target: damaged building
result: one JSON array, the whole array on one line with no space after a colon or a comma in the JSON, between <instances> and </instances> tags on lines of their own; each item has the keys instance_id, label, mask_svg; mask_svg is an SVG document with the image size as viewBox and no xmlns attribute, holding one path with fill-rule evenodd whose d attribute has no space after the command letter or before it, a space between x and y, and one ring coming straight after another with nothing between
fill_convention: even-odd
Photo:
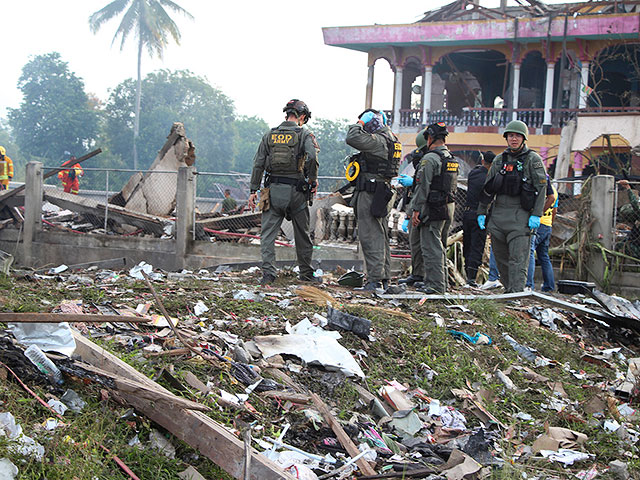
<instances>
[{"instance_id":1,"label":"damaged building","mask_svg":"<svg viewBox=\"0 0 640 480\"><path fill-rule=\"evenodd\" d=\"M639 5L631 1L593 1L582 3L550 4L534 0L511 2L502 0L499 8L487 8L478 0L458 0L428 12L419 20L410 24L325 27L323 31L325 44L366 53L368 69L365 92L365 109L374 106L373 96L376 71L390 66L394 76L393 91L387 93L393 100L393 108L387 113L407 152L415 146L415 133L423 126L441 120L453 130L448 139L449 148L470 161L470 151L491 150L499 154L505 146L501 131L510 120L523 120L530 127L529 146L540 153L548 167L552 167L557 157L561 157L557 178L580 176L589 165L591 157L610 156L611 150L625 158L628 168L635 167L637 158L632 151L634 139L613 134L610 146L597 132L581 150L568 148L564 154L560 150L562 128L576 118L597 115L606 117L601 123L624 125L629 119L617 117L640 114L640 80L638 31Z\"/></svg>"}]
</instances>

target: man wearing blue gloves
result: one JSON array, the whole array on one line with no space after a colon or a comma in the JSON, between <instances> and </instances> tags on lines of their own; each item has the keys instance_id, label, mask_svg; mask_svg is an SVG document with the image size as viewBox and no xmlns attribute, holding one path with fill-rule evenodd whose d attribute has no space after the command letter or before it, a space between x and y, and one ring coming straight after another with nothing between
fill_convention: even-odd
<instances>
[{"instance_id":1,"label":"man wearing blue gloves","mask_svg":"<svg viewBox=\"0 0 640 480\"><path fill-rule=\"evenodd\" d=\"M422 158L414 187L414 194L410 204L412 226L419 230L424 267L424 282L421 286L415 285L420 291L429 294L441 294L445 292L447 283L445 275L445 254L442 239L442 234L446 220L451 220L451 212L449 205L453 200L456 190L459 165L446 146L445 141L448 132L445 124L441 122L430 124L422 134L426 137L428 153Z\"/></svg>"},{"instance_id":2,"label":"man wearing blue gloves","mask_svg":"<svg viewBox=\"0 0 640 480\"><path fill-rule=\"evenodd\" d=\"M408 216L404 221L401 228L404 232L409 233L409 241L411 256L411 274L407 277L399 280L398 283L413 286L417 283L422 283L424 276L424 266L420 241L420 233L418 228L412 226L410 221L411 209L407 206L406 211ZM404 204L408 205L413 195L415 182L419 169L420 162L427 150L427 141L424 135L424 129L417 133L415 142L417 148L406 156L406 159L412 163L414 168L414 173L413 178L403 174L398 177L398 182L408 190L405 196Z\"/></svg>"},{"instance_id":3,"label":"man wearing blue gloves","mask_svg":"<svg viewBox=\"0 0 640 480\"><path fill-rule=\"evenodd\" d=\"M500 276L507 293L523 291L527 277L531 236L539 226L544 207L547 178L545 169L540 156L527 147L528 127L524 122L514 120L507 125L503 134L507 142L508 148L495 158L489 170L477 211L478 226L482 229L486 229L490 235ZM487 213L489 204L495 199L490 217L487 224Z\"/></svg>"},{"instance_id":4,"label":"man wearing blue gloves","mask_svg":"<svg viewBox=\"0 0 640 480\"><path fill-rule=\"evenodd\" d=\"M402 145L386 124L386 119L382 111L367 109L360 116L356 123L349 126L346 138L346 143L361 152L358 158L360 172L356 179L355 191L351 201L358 223L358 234L361 250L366 264L367 282L362 289L366 291L377 291L387 288L390 277L390 249L388 235L388 215L393 194L390 184L392 178L397 175L402 152Z\"/></svg>"}]
</instances>

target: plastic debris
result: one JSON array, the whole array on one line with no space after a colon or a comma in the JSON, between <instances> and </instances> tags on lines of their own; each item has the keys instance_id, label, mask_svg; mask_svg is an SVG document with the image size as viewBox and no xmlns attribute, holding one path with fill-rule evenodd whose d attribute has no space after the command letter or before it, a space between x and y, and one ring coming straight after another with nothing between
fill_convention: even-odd
<instances>
[{"instance_id":1,"label":"plastic debris","mask_svg":"<svg viewBox=\"0 0 640 480\"><path fill-rule=\"evenodd\" d=\"M32 344L24 351L24 355L37 367L39 371L48 377L52 382L59 384L63 384L62 373L58 368L44 353L36 344Z\"/></svg>"},{"instance_id":2,"label":"plastic debris","mask_svg":"<svg viewBox=\"0 0 640 480\"><path fill-rule=\"evenodd\" d=\"M563 449L563 448L556 451L552 450L541 450L539 453L544 457L552 461L558 462L568 466L572 465L576 462L587 460L595 456L582 452L580 452L569 449Z\"/></svg>"},{"instance_id":3,"label":"plastic debris","mask_svg":"<svg viewBox=\"0 0 640 480\"><path fill-rule=\"evenodd\" d=\"M168 439L158 431L156 429L152 429L149 435L149 440L151 449L158 451L170 459L174 459L176 451L174 447Z\"/></svg>"},{"instance_id":4,"label":"plastic debris","mask_svg":"<svg viewBox=\"0 0 640 480\"><path fill-rule=\"evenodd\" d=\"M65 404L61 402L54 399L50 399L47 403L54 411L60 415L64 415L68 408Z\"/></svg>"},{"instance_id":5,"label":"plastic debris","mask_svg":"<svg viewBox=\"0 0 640 480\"><path fill-rule=\"evenodd\" d=\"M535 362L537 357L537 350L524 346L519 343L509 335L503 332L503 337L508 341L516 352L522 357L527 360L531 362Z\"/></svg>"},{"instance_id":6,"label":"plastic debris","mask_svg":"<svg viewBox=\"0 0 640 480\"><path fill-rule=\"evenodd\" d=\"M0 478L4 480L14 480L19 472L18 468L7 458L2 458L0 461Z\"/></svg>"},{"instance_id":7,"label":"plastic debris","mask_svg":"<svg viewBox=\"0 0 640 480\"><path fill-rule=\"evenodd\" d=\"M371 327L371 321L367 319L339 311L331 307L328 307L327 317L328 321L328 328L340 329L352 332L361 338L368 339Z\"/></svg>"},{"instance_id":8,"label":"plastic debris","mask_svg":"<svg viewBox=\"0 0 640 480\"><path fill-rule=\"evenodd\" d=\"M75 413L81 413L87 403L73 390L69 389L68 388L60 399L69 409Z\"/></svg>"},{"instance_id":9,"label":"plastic debris","mask_svg":"<svg viewBox=\"0 0 640 480\"><path fill-rule=\"evenodd\" d=\"M10 452L16 453L22 455L31 457L40 462L45 454L44 447L30 437L24 434L21 426L15 422L15 417L9 412L4 412L0 414L0 435L6 436L10 441L8 448Z\"/></svg>"},{"instance_id":10,"label":"plastic debris","mask_svg":"<svg viewBox=\"0 0 640 480\"><path fill-rule=\"evenodd\" d=\"M452 330L447 330L447 334L448 333L457 338L462 338L473 344L478 345L489 345L493 343L491 337L479 332L474 335L473 337L463 332Z\"/></svg>"},{"instance_id":11,"label":"plastic debris","mask_svg":"<svg viewBox=\"0 0 640 480\"><path fill-rule=\"evenodd\" d=\"M76 346L71 330L67 322L59 323L9 323L8 328L18 341L24 345L36 345L43 351L51 351L60 353L67 356L71 356L75 350Z\"/></svg>"},{"instance_id":12,"label":"plastic debris","mask_svg":"<svg viewBox=\"0 0 640 480\"><path fill-rule=\"evenodd\" d=\"M235 292L233 296L234 300L246 300L254 302L260 302L265 298L261 295L244 289Z\"/></svg>"},{"instance_id":13,"label":"plastic debris","mask_svg":"<svg viewBox=\"0 0 640 480\"><path fill-rule=\"evenodd\" d=\"M59 274L67 270L68 270L69 267L67 265L63 264L61 265L57 266L59 267L50 268L47 273L50 275Z\"/></svg>"},{"instance_id":14,"label":"plastic debris","mask_svg":"<svg viewBox=\"0 0 640 480\"><path fill-rule=\"evenodd\" d=\"M142 272L146 273L147 275L151 274L153 270L153 266L143 261L142 260L139 264L133 267L129 271L129 275L133 278L139 280L144 280L144 275L143 277Z\"/></svg>"},{"instance_id":15,"label":"plastic debris","mask_svg":"<svg viewBox=\"0 0 640 480\"><path fill-rule=\"evenodd\" d=\"M197 302L197 303L194 307L194 312L197 317L201 316L208 311L209 311L209 308L204 304L202 300L201 300Z\"/></svg>"},{"instance_id":16,"label":"plastic debris","mask_svg":"<svg viewBox=\"0 0 640 480\"><path fill-rule=\"evenodd\" d=\"M364 373L350 353L334 339L325 336L295 335L271 335L255 337L255 343L265 358L281 354L295 355L308 364L312 363L319 364L329 369L338 369L348 376L356 375L365 378Z\"/></svg>"}]
</instances>

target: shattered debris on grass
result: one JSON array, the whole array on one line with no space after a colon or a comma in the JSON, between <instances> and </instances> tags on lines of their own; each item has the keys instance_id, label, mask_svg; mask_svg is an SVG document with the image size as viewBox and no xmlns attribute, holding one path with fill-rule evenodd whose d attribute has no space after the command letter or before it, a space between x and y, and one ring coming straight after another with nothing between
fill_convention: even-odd
<instances>
[{"instance_id":1,"label":"shattered debris on grass","mask_svg":"<svg viewBox=\"0 0 640 480\"><path fill-rule=\"evenodd\" d=\"M505 478L536 478L541 467L552 477L594 478L606 471L614 460L625 459L617 468L638 474L639 417L636 407L640 377L637 331L610 328L584 314L538 304L536 299L521 299L504 309L487 300L450 304L364 296L334 283L339 276L325 271L323 287L297 286L292 274L259 294L252 288L250 275L259 275L259 269L237 273L228 268L215 269L215 283L209 270L176 274L154 271L151 265L141 264L127 271L55 272L56 277L37 279L43 285L42 302L29 303L33 286L11 278L5 311L56 307L65 312L122 315L122 322L72 325L165 387L188 409L198 404L209 409L206 414L240 437L248 431L254 447L296 477L314 479L328 474L340 479L363 475L370 468L381 474L402 476L404 470L424 472L423 478L484 478L493 471ZM24 424L41 459L53 446L44 432L63 432L78 438L69 428L78 416L89 415L93 408L88 395L100 398L101 408L124 409L122 393L142 392L153 387L125 382L71 358L52 357L65 376L65 389L48 383L20 357L25 346L17 344L23 324L14 324L15 340L0 344L0 359L40 393L64 422L48 410L29 420L4 412L10 430ZM204 456L181 445L169 431L132 412L117 415L130 430L111 451L126 459L135 451L164 457L179 478L207 478L207 467L193 460ZM136 278L142 271L158 280L166 315ZM11 471L12 449L0 450L0 467ZM316 393L329 408L322 414L312 399ZM147 323L126 322L130 315L147 319ZM243 455L233 461L245 462Z\"/></svg>"}]
</instances>

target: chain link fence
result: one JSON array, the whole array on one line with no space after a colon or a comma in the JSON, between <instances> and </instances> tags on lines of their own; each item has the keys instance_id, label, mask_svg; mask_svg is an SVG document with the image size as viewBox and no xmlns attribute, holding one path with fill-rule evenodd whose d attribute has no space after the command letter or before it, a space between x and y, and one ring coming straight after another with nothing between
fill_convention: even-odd
<instances>
[{"instance_id":1,"label":"chain link fence","mask_svg":"<svg viewBox=\"0 0 640 480\"><path fill-rule=\"evenodd\" d=\"M64 175L69 170L45 167L45 171L58 170L62 175L55 175L45 180L44 189L43 224L46 229L54 229L81 234L101 234L129 236L133 235L172 238L175 219L175 202L177 187L177 172L173 171L85 168L76 172L77 184ZM78 188L78 194L70 193Z\"/></svg>"}]
</instances>

